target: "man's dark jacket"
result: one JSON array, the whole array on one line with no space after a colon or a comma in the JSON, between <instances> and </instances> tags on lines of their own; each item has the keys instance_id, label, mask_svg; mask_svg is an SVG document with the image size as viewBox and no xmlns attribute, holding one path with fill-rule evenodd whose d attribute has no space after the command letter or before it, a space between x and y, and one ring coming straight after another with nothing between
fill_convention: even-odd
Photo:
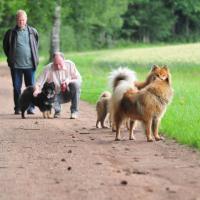
<instances>
[{"instance_id":1,"label":"man's dark jacket","mask_svg":"<svg viewBox=\"0 0 200 200\"><path fill-rule=\"evenodd\" d=\"M3 48L5 53L7 57L8 66L11 68L14 68L15 58L15 50L17 38L17 26L13 29L9 29L5 34L3 42ZM39 62L38 49L38 42L39 44L38 38L38 34L36 30L32 27L27 25L27 27L29 34L30 47L31 51L32 60L34 68L35 69L36 69Z\"/></svg>"}]
</instances>

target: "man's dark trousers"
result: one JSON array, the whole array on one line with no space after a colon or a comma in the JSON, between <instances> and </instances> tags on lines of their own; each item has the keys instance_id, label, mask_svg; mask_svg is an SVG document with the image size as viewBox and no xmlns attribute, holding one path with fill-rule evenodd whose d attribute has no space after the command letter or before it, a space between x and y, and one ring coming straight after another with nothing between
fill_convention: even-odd
<instances>
[{"instance_id":1,"label":"man's dark trousers","mask_svg":"<svg viewBox=\"0 0 200 200\"><path fill-rule=\"evenodd\" d=\"M21 91L23 79L24 76L25 87L32 86L34 85L34 78L35 70L31 68L26 69L22 69L14 68L12 69L11 70L11 74L13 87L14 99L15 108L14 106L15 113L16 111L20 111L19 104L19 96L21 95ZM33 109L34 108L33 105L31 105L28 110L28 111Z\"/></svg>"}]
</instances>

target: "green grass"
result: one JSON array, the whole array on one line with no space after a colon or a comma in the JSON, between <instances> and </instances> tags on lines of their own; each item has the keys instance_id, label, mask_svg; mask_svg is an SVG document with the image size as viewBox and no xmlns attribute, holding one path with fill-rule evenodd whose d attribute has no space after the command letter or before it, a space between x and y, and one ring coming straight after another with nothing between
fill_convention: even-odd
<instances>
[{"instance_id":1,"label":"green grass","mask_svg":"<svg viewBox=\"0 0 200 200\"><path fill-rule=\"evenodd\" d=\"M170 68L172 75L172 79L174 91L174 97L172 102L168 108L161 124L160 131L171 138L175 139L179 142L200 149L200 132L199 128L200 120L200 63L200 58L199 54L200 50L200 43L195 44L177 45L155 47L151 47L128 49L107 50L81 53L69 53L65 55L74 61L82 74L83 80L82 93L81 98L91 103L95 103L97 100L101 92L105 90L111 90L108 86L108 75L111 70L120 66L127 66L137 72L138 78L140 80L144 80L152 65L153 64L167 64Z\"/></svg>"},{"instance_id":2,"label":"green grass","mask_svg":"<svg viewBox=\"0 0 200 200\"><path fill-rule=\"evenodd\" d=\"M5 62L6 60L7 59L3 56L0 56L0 62Z\"/></svg>"},{"instance_id":3,"label":"green grass","mask_svg":"<svg viewBox=\"0 0 200 200\"><path fill-rule=\"evenodd\" d=\"M196 147L200 149L200 133L199 129L200 117L199 113L200 109L200 103L199 105L200 97L200 91L197 86L200 85L200 81L199 77L200 71L200 66L194 66L180 67L175 67L172 69L173 75L174 98L162 122L161 131L165 132L170 137L174 138L181 143L190 145L191 146Z\"/></svg>"}]
</instances>

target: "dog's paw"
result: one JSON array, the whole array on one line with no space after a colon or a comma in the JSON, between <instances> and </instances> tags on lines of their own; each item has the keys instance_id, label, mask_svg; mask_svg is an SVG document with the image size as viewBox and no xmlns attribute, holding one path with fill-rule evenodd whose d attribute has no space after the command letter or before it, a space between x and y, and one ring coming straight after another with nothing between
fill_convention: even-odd
<instances>
[{"instance_id":1,"label":"dog's paw","mask_svg":"<svg viewBox=\"0 0 200 200\"><path fill-rule=\"evenodd\" d=\"M148 142L153 142L153 139L152 138L148 138L147 141Z\"/></svg>"},{"instance_id":2,"label":"dog's paw","mask_svg":"<svg viewBox=\"0 0 200 200\"><path fill-rule=\"evenodd\" d=\"M163 137L155 137L155 140L158 141L165 140L165 138Z\"/></svg>"},{"instance_id":3,"label":"dog's paw","mask_svg":"<svg viewBox=\"0 0 200 200\"><path fill-rule=\"evenodd\" d=\"M130 139L128 140L132 140L136 141L136 138L133 136L132 136L128 138Z\"/></svg>"}]
</instances>

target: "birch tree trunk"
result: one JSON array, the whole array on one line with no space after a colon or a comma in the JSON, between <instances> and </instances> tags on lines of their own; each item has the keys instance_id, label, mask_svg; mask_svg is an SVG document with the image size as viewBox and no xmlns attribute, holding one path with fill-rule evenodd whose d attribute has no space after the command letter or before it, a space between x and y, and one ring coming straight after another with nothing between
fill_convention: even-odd
<instances>
[{"instance_id":1,"label":"birch tree trunk","mask_svg":"<svg viewBox=\"0 0 200 200\"><path fill-rule=\"evenodd\" d=\"M187 39L188 39L190 32L189 24L190 26L189 18L190 17L186 16L185 26L185 30Z\"/></svg>"},{"instance_id":2,"label":"birch tree trunk","mask_svg":"<svg viewBox=\"0 0 200 200\"><path fill-rule=\"evenodd\" d=\"M55 8L55 12L53 20L53 24L51 36L50 47L50 62L52 59L53 53L59 51L60 51L60 33L61 17L61 8L60 3L57 3Z\"/></svg>"}]
</instances>

